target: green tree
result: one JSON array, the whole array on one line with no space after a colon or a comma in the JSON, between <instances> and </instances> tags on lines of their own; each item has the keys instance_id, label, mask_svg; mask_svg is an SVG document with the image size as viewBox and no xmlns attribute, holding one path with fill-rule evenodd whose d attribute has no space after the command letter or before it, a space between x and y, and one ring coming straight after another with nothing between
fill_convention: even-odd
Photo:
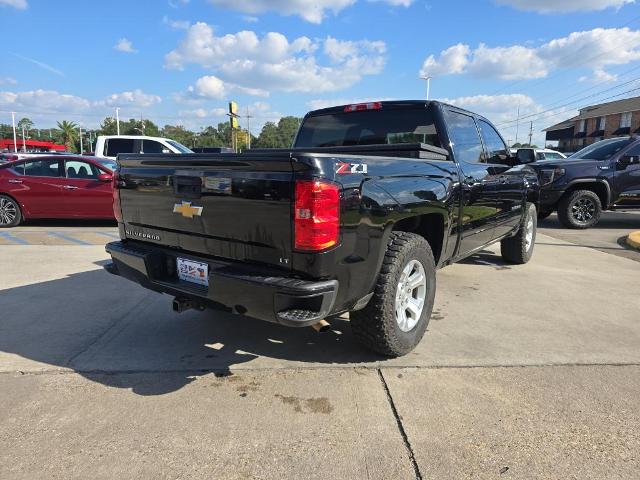
<instances>
[{"instance_id":1,"label":"green tree","mask_svg":"<svg viewBox=\"0 0 640 480\"><path fill-rule=\"evenodd\" d=\"M29 118L25 117L24 117L18 121L17 125L17 129L20 130L24 129L27 135L29 132L34 126L34 123Z\"/></svg>"},{"instance_id":2,"label":"green tree","mask_svg":"<svg viewBox=\"0 0 640 480\"><path fill-rule=\"evenodd\" d=\"M76 123L64 120L57 123L58 128L60 131L60 136L59 141L66 146L67 151L73 151L76 138L78 134L78 126Z\"/></svg>"},{"instance_id":3,"label":"green tree","mask_svg":"<svg viewBox=\"0 0 640 480\"><path fill-rule=\"evenodd\" d=\"M101 123L99 129L99 135L116 135L118 130L117 125L116 119L112 117L106 117Z\"/></svg>"},{"instance_id":4,"label":"green tree","mask_svg":"<svg viewBox=\"0 0 640 480\"><path fill-rule=\"evenodd\" d=\"M259 148L288 148L292 145L295 135L300 124L301 119L290 116L281 118L276 125L274 122L266 122L261 131L260 134L252 146Z\"/></svg>"}]
</instances>

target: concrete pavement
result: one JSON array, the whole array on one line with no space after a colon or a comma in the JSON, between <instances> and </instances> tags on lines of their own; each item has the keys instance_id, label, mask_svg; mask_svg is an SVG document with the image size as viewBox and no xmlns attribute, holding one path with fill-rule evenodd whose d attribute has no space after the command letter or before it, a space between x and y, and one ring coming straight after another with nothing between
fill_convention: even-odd
<instances>
[{"instance_id":1,"label":"concrete pavement","mask_svg":"<svg viewBox=\"0 0 640 480\"><path fill-rule=\"evenodd\" d=\"M439 272L436 306L427 336L412 355L387 361L354 344L346 318L333 323L333 331L323 335L214 312L171 313L169 297L152 293L103 271L104 249L98 246L0 245L0 404L8 406L0 412L0 478L109 478L125 476L152 478L417 478L633 478L630 472L639 471L638 370L640 363L640 298L619 287L638 283L640 271L635 261L540 234L533 261L525 266L505 265L493 249Z\"/></svg>"}]
</instances>

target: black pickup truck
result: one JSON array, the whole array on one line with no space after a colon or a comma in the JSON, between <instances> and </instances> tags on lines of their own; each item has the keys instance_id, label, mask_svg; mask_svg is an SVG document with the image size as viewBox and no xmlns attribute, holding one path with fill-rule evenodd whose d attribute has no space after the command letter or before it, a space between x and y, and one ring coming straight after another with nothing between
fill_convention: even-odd
<instances>
[{"instance_id":1,"label":"black pickup truck","mask_svg":"<svg viewBox=\"0 0 640 480\"><path fill-rule=\"evenodd\" d=\"M114 178L114 207L122 240L105 246L113 260L106 270L134 281L147 288L174 296L174 310L215 308L289 326L318 326L347 311L355 337L369 348L388 356L404 355L415 347L423 336L432 312L436 287L435 269L462 259L500 240L503 259L521 265L531 258L535 241L539 189L535 172L525 165L517 165L500 135L487 119L456 107L432 101L390 101L342 106L313 111L305 116L292 149L253 150L243 154L195 155L120 155Z\"/></svg>"}]
</instances>

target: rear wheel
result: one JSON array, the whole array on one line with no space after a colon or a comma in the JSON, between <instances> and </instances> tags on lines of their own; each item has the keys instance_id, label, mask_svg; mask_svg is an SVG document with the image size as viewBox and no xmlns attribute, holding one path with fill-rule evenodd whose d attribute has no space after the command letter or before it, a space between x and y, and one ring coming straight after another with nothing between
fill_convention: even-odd
<instances>
[{"instance_id":1,"label":"rear wheel","mask_svg":"<svg viewBox=\"0 0 640 480\"><path fill-rule=\"evenodd\" d=\"M20 208L17 202L10 197L4 195L0 195L0 228L7 228L19 225L22 219L22 216Z\"/></svg>"},{"instance_id":2,"label":"rear wheel","mask_svg":"<svg viewBox=\"0 0 640 480\"><path fill-rule=\"evenodd\" d=\"M584 229L589 228L597 224L602 212L602 207L600 199L597 194L589 190L577 190L563 197L560 202L558 208L558 217L560 221L565 227L575 229Z\"/></svg>"},{"instance_id":3,"label":"rear wheel","mask_svg":"<svg viewBox=\"0 0 640 480\"><path fill-rule=\"evenodd\" d=\"M501 240L501 254L504 260L510 263L519 264L525 264L530 260L533 254L537 229L537 216L535 204L528 203L526 211L519 229L515 236Z\"/></svg>"},{"instance_id":4,"label":"rear wheel","mask_svg":"<svg viewBox=\"0 0 640 480\"><path fill-rule=\"evenodd\" d=\"M358 341L372 350L387 356L396 357L409 353L421 340L426 330L432 312L436 288L435 265L431 249L427 241L421 236L404 232L393 232L376 284L373 296L365 308L351 313L350 320L353 333Z\"/></svg>"}]
</instances>

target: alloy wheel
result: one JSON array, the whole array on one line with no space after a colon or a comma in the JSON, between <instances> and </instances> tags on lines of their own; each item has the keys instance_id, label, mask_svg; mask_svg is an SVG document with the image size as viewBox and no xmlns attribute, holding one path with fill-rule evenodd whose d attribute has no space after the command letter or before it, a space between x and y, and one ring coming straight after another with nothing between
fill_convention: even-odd
<instances>
[{"instance_id":1,"label":"alloy wheel","mask_svg":"<svg viewBox=\"0 0 640 480\"><path fill-rule=\"evenodd\" d=\"M594 218L596 211L596 206L593 200L587 197L579 197L576 201L571 207L571 213L573 217L577 222L582 223L587 223Z\"/></svg>"},{"instance_id":2,"label":"alloy wheel","mask_svg":"<svg viewBox=\"0 0 640 480\"><path fill-rule=\"evenodd\" d=\"M12 224L15 220L18 214L17 205L11 200L7 198L0 198L0 225L8 225Z\"/></svg>"},{"instance_id":3,"label":"alloy wheel","mask_svg":"<svg viewBox=\"0 0 640 480\"><path fill-rule=\"evenodd\" d=\"M427 283L425 271L423 265L417 260L412 260L406 265L401 274L396 291L395 302L395 318L400 329L404 332L409 332L415 327L421 316L425 303L427 288Z\"/></svg>"}]
</instances>

